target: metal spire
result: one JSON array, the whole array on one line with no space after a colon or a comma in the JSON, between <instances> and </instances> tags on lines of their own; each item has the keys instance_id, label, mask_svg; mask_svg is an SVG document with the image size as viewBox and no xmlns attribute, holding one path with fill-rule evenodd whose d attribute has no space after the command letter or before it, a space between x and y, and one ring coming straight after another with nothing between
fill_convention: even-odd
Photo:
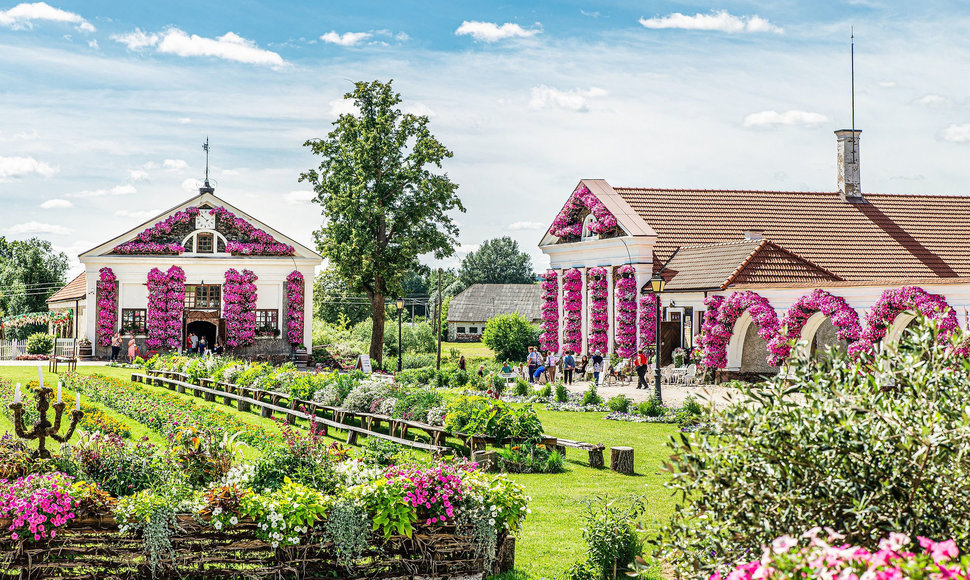
<instances>
[{"instance_id":1,"label":"metal spire","mask_svg":"<svg viewBox=\"0 0 970 580\"><path fill-rule=\"evenodd\" d=\"M855 131L855 102L854 79L854 27L850 27L850 42L851 50L850 55L851 77L851 117L853 136L853 141L854 143Z\"/></svg>"},{"instance_id":2,"label":"metal spire","mask_svg":"<svg viewBox=\"0 0 970 580\"><path fill-rule=\"evenodd\" d=\"M204 186L199 189L200 194L205 193L214 193L214 188L210 185L209 178L209 153L210 149L208 135L204 144L203 145L203 149L206 155L205 176Z\"/></svg>"}]
</instances>

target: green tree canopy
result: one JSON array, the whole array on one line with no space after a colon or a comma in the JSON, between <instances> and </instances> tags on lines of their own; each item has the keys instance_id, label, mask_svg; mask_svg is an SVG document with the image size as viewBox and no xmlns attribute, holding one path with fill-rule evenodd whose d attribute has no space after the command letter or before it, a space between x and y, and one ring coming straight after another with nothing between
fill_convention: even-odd
<instances>
[{"instance_id":1,"label":"green tree canopy","mask_svg":"<svg viewBox=\"0 0 970 580\"><path fill-rule=\"evenodd\" d=\"M511 313L494 316L487 322L482 337L482 342L496 353L496 360L524 361L527 356L529 346L538 346L539 338L539 328L519 313Z\"/></svg>"},{"instance_id":2,"label":"green tree canopy","mask_svg":"<svg viewBox=\"0 0 970 580\"><path fill-rule=\"evenodd\" d=\"M366 293L370 300L373 324L369 354L378 364L382 361L386 298L395 298L403 294L403 283L410 272L420 267L418 256L429 254L439 259L453 255L459 229L448 213L453 210L465 211L457 194L458 187L441 169L443 160L454 155L430 133L428 117L403 113L399 107L402 99L389 82L356 82L354 91L344 96L355 104L356 114L341 114L327 138L307 141L305 145L322 158L319 167L301 174L300 180L312 184L316 193L314 201L322 206L325 223L315 234L318 248L351 291Z\"/></svg>"},{"instance_id":3,"label":"green tree canopy","mask_svg":"<svg viewBox=\"0 0 970 580\"><path fill-rule=\"evenodd\" d=\"M66 283L65 275L68 269L68 256L62 252L55 251L49 241L36 238L32 238L24 241L8 241L0 236L0 299L0 308L4 316L47 311L46 300ZM21 328L11 329L17 338L23 338L32 333L44 329L42 325L29 325Z\"/></svg>"},{"instance_id":4,"label":"green tree canopy","mask_svg":"<svg viewBox=\"0 0 970 580\"><path fill-rule=\"evenodd\" d=\"M354 325L364 320L369 316L371 311L369 298L362 292L353 292L339 275L329 268L316 276L314 283L313 297L315 318L323 320L331 324L339 323L343 314L343 321L350 325Z\"/></svg>"},{"instance_id":5,"label":"green tree canopy","mask_svg":"<svg viewBox=\"0 0 970 580\"><path fill-rule=\"evenodd\" d=\"M485 283L492 284L526 284L535 282L531 259L528 254L521 252L517 242L510 237L504 236L485 241L477 251L471 252L462 260L459 272L459 278L465 288L475 284Z\"/></svg>"}]
</instances>

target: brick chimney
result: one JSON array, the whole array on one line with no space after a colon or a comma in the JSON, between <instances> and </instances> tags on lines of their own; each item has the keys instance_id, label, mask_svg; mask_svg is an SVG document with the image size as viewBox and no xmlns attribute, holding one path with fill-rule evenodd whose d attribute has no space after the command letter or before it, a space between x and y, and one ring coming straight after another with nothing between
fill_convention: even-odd
<instances>
[{"instance_id":1,"label":"brick chimney","mask_svg":"<svg viewBox=\"0 0 970 580\"><path fill-rule=\"evenodd\" d=\"M839 193L843 200L851 202L864 202L861 187L859 161L859 141L861 130L844 129L835 131L837 138L838 160L838 181Z\"/></svg>"}]
</instances>

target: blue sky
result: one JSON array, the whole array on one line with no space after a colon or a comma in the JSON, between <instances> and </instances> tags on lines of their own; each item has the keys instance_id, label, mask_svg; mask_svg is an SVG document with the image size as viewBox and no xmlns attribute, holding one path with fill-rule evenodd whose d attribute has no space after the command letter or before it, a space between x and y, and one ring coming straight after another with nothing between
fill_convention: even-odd
<instances>
[{"instance_id":1,"label":"blue sky","mask_svg":"<svg viewBox=\"0 0 970 580\"><path fill-rule=\"evenodd\" d=\"M73 256L192 196L203 171L202 141L209 136L218 195L308 245L322 218L297 176L316 161L301 145L306 139L323 136L346 105L340 100L353 81L393 78L408 111L430 115L433 132L456 153L445 168L457 183L468 213L460 215L462 253L497 235L513 235L541 269L546 264L535 244L579 178L602 178L621 186L834 191L836 182L834 130L849 126L849 29L856 31L857 127L863 130L861 151L863 191L970 195L970 36L970 11L963 2L858 0L825 2L400 2L94 2L4 3L0 0L0 193L6 211L0 229L8 238L45 237Z\"/></svg>"}]
</instances>

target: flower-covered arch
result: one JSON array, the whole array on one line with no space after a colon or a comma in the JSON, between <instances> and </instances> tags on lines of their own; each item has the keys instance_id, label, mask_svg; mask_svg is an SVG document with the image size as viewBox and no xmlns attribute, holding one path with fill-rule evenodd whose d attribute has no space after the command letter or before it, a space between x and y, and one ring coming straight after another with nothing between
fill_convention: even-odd
<instances>
[{"instance_id":1,"label":"flower-covered arch","mask_svg":"<svg viewBox=\"0 0 970 580\"><path fill-rule=\"evenodd\" d=\"M739 317L745 312L749 313L757 326L759 336L769 342L778 331L779 323L777 315L767 299L752 291L733 292L716 307L716 319L710 326L705 316L704 351L703 365L713 368L725 368L727 364L727 347ZM706 303L709 309L714 310L711 304Z\"/></svg>"},{"instance_id":2,"label":"flower-covered arch","mask_svg":"<svg viewBox=\"0 0 970 580\"><path fill-rule=\"evenodd\" d=\"M555 271L549 270L541 275L542 300L541 311L543 332L540 337L540 345L543 350L554 352L559 352L559 311L558 294L559 290L558 275Z\"/></svg>"},{"instance_id":3,"label":"flower-covered arch","mask_svg":"<svg viewBox=\"0 0 970 580\"><path fill-rule=\"evenodd\" d=\"M584 210L589 210L595 219L589 226L590 231L597 234L609 233L617 228L617 221L615 217L597 197L584 185L580 185L569 198L563 208L553 221L550 232L560 238L576 238L581 236L583 231L583 222L581 218Z\"/></svg>"},{"instance_id":4,"label":"flower-covered arch","mask_svg":"<svg viewBox=\"0 0 970 580\"><path fill-rule=\"evenodd\" d=\"M781 319L778 332L768 343L768 362L774 366L780 366L790 356L793 343L799 339L806 323L814 314L819 312L830 318L836 329L838 339L851 343L859 339L862 333L862 329L857 312L842 297L836 296L822 289L815 289L811 293L801 296L786 312Z\"/></svg>"},{"instance_id":5,"label":"flower-covered arch","mask_svg":"<svg viewBox=\"0 0 970 580\"><path fill-rule=\"evenodd\" d=\"M636 297L637 285L635 277L635 268L631 265L624 265L617 269L618 278L615 284L615 302L616 318L615 335L616 351L622 358L628 358L636 355L637 345L637 306Z\"/></svg>"},{"instance_id":6,"label":"flower-covered arch","mask_svg":"<svg viewBox=\"0 0 970 580\"><path fill-rule=\"evenodd\" d=\"M865 316L864 329L860 338L849 346L849 353L855 355L872 352L875 344L883 340L889 328L899 315L907 311L914 311L939 322L940 339L946 339L958 328L958 324L955 310L947 303L944 297L930 293L920 287L910 286L896 289L889 289L884 292Z\"/></svg>"}]
</instances>

